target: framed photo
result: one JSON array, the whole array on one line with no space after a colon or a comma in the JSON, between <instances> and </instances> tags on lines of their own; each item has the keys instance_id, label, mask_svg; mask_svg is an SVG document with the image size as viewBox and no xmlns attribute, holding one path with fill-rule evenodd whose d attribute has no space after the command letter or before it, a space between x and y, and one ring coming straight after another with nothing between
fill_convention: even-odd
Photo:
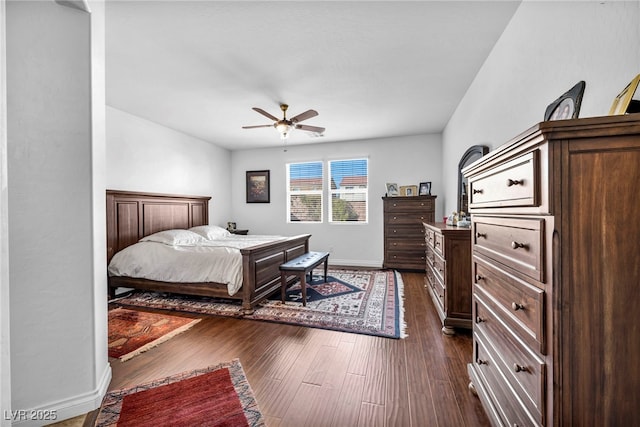
<instances>
[{"instance_id":1,"label":"framed photo","mask_svg":"<svg viewBox=\"0 0 640 427\"><path fill-rule=\"evenodd\" d=\"M580 81L573 87L558 98L546 108L544 118L545 121L552 120L560 120L577 118L579 113L580 107L586 84L584 81Z\"/></svg>"},{"instance_id":2,"label":"framed photo","mask_svg":"<svg viewBox=\"0 0 640 427\"><path fill-rule=\"evenodd\" d=\"M618 94L614 101L608 114L611 115L623 115L627 113L633 113L640 112L640 100L634 100L633 98L638 86L640 82L640 74L639 74Z\"/></svg>"},{"instance_id":3,"label":"framed photo","mask_svg":"<svg viewBox=\"0 0 640 427\"><path fill-rule=\"evenodd\" d=\"M270 203L270 170L264 170L260 171L246 171L246 203Z\"/></svg>"},{"instance_id":4,"label":"framed photo","mask_svg":"<svg viewBox=\"0 0 640 427\"><path fill-rule=\"evenodd\" d=\"M399 195L399 188L397 183L386 183L386 190L387 196L391 197L395 197Z\"/></svg>"},{"instance_id":5,"label":"framed photo","mask_svg":"<svg viewBox=\"0 0 640 427\"><path fill-rule=\"evenodd\" d=\"M411 186L401 186L400 189L400 195L410 197L419 195L418 194L418 186L414 185L409 185Z\"/></svg>"},{"instance_id":6,"label":"framed photo","mask_svg":"<svg viewBox=\"0 0 640 427\"><path fill-rule=\"evenodd\" d=\"M431 195L431 182L421 182L419 186L419 194L420 196Z\"/></svg>"}]
</instances>

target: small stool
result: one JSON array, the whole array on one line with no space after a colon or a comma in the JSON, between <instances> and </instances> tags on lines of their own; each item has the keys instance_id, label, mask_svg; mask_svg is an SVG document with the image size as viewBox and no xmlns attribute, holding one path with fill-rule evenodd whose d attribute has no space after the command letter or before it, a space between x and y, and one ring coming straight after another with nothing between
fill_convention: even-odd
<instances>
[{"instance_id":1,"label":"small stool","mask_svg":"<svg viewBox=\"0 0 640 427\"><path fill-rule=\"evenodd\" d=\"M285 303L287 282L287 274L294 274L299 278L302 291L302 298L303 306L306 306L306 275L314 270L313 269L322 263L324 263L324 281L327 282L327 273L329 252L308 252L281 265L280 264L281 278L281 290L282 302Z\"/></svg>"}]
</instances>

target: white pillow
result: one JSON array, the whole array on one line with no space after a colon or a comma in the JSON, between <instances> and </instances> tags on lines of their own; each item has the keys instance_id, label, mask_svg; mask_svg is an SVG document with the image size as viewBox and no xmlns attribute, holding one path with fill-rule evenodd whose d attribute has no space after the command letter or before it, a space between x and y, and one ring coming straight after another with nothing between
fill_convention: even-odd
<instances>
[{"instance_id":1,"label":"white pillow","mask_svg":"<svg viewBox=\"0 0 640 427\"><path fill-rule=\"evenodd\" d=\"M204 238L200 235L188 230L180 229L171 229L151 234L139 240L142 242L146 241L151 242L156 242L174 246L184 246L195 245L204 241Z\"/></svg>"},{"instance_id":2,"label":"white pillow","mask_svg":"<svg viewBox=\"0 0 640 427\"><path fill-rule=\"evenodd\" d=\"M204 225L190 228L189 230L209 240L214 240L223 237L227 237L231 235L229 231L221 227L212 225Z\"/></svg>"}]
</instances>

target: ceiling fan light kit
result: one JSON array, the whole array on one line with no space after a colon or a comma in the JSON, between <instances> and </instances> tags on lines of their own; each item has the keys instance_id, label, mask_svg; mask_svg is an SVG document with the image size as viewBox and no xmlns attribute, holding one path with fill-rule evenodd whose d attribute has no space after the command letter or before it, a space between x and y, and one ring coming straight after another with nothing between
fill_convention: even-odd
<instances>
[{"instance_id":1,"label":"ceiling fan light kit","mask_svg":"<svg viewBox=\"0 0 640 427\"><path fill-rule=\"evenodd\" d=\"M274 121L272 125L243 126L243 129L248 129L265 127L269 127L273 126L280 134L281 140L285 140L290 136L292 129L299 129L305 131L311 132L318 136L324 132L325 128L300 124L298 123L318 115L317 111L313 110L308 110L289 119L286 118L286 112L288 108L288 104L281 104L280 107L283 113L283 118L279 119L267 112L257 107L253 107L253 110Z\"/></svg>"}]
</instances>

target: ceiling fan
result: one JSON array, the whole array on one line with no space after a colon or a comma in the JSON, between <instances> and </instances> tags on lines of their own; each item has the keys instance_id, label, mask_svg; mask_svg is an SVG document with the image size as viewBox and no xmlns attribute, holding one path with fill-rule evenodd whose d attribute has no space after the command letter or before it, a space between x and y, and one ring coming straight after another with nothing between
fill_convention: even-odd
<instances>
[{"instance_id":1,"label":"ceiling fan","mask_svg":"<svg viewBox=\"0 0 640 427\"><path fill-rule=\"evenodd\" d=\"M286 112L288 108L288 104L281 104L280 107L283 113L283 118L279 119L276 117L260 108L254 107L252 109L274 121L274 123L272 124L249 126L243 126L243 129L247 129L269 127L274 127L279 131L282 139L287 139L293 129L297 129L322 134L326 128L300 124L298 123L318 115L317 111L310 109L289 119L286 118Z\"/></svg>"}]
</instances>

